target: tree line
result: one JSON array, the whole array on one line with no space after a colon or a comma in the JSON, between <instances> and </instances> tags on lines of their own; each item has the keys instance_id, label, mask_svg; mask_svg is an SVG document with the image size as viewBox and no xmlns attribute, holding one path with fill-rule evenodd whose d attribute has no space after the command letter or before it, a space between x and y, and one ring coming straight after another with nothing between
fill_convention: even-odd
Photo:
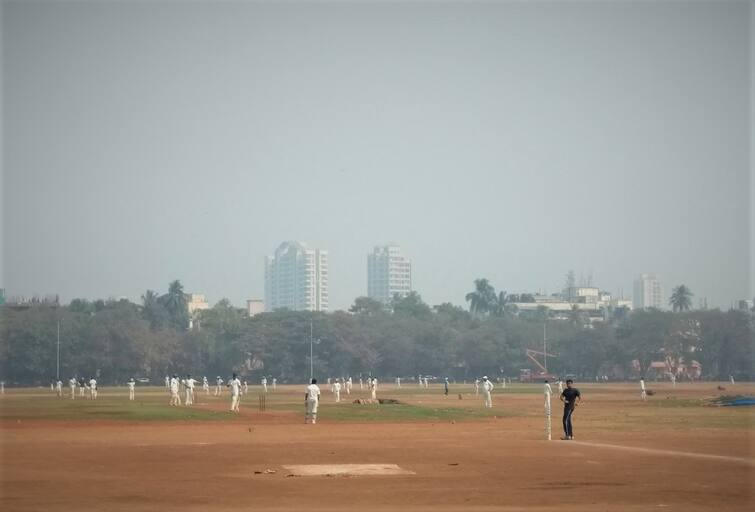
<instances>
[{"instance_id":1,"label":"tree line","mask_svg":"<svg viewBox=\"0 0 755 512\"><path fill-rule=\"evenodd\" d=\"M163 295L147 290L140 305L127 300L93 301L77 299L62 307L2 307L0 318L0 379L9 384L42 384L55 377L59 325L61 378L97 376L101 383L121 383L132 377L146 377L157 383L171 373L227 377L233 370L253 382L265 375L277 377L279 382L304 382L309 376L310 332L312 336L315 374L319 377L373 375L383 379L421 375L448 376L457 380L471 380L482 375L518 377L521 368L537 369L526 355L527 348L542 349L544 324L547 331L549 359L549 372L588 380L602 374L614 378L633 378L650 375L652 361L672 361L671 365L701 362L703 378L753 379L754 313L735 310L690 311L688 307L675 307L675 311L643 310L591 325L578 315L556 320L547 315L523 317L515 311L504 292L495 293L487 282L467 296L471 311L448 303L430 308L416 292L394 300L389 306L365 297L357 298L349 310L330 313L281 311L250 316L226 300L196 314L191 330L184 292L180 282L174 281Z\"/></svg>"}]
</instances>

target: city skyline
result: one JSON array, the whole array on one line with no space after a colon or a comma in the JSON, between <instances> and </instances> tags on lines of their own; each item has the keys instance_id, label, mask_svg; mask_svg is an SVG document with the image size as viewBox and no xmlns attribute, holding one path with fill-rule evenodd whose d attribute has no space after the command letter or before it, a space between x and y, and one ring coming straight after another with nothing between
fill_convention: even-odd
<instances>
[{"instance_id":1,"label":"city skyline","mask_svg":"<svg viewBox=\"0 0 755 512\"><path fill-rule=\"evenodd\" d=\"M670 2L578 4L541 2L306 4L232 2L217 10L212 2L170 3L5 2L2 11L3 55L2 286L11 295L58 293L62 298L124 296L138 301L141 294L179 277L188 289L241 304L265 290L259 263L281 239L302 239L330 250L330 309L343 309L364 292L364 251L378 241L396 240L413 259L412 284L428 303L462 302L477 278L486 277L501 291L559 291L568 268L589 276L607 290L629 294L637 274L655 272L668 290L682 282L713 308L753 295L753 198L751 84L749 6L743 3Z\"/></svg>"}]
</instances>

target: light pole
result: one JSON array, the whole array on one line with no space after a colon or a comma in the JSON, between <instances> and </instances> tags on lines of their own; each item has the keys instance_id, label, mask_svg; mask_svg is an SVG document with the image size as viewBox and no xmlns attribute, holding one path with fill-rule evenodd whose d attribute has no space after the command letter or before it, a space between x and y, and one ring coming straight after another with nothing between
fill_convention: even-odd
<instances>
[{"instance_id":1,"label":"light pole","mask_svg":"<svg viewBox=\"0 0 755 512\"><path fill-rule=\"evenodd\" d=\"M309 339L310 343L310 384L314 376L313 370L313 345L318 343L322 340L313 338L313 322L314 321L310 320L310 335Z\"/></svg>"}]
</instances>

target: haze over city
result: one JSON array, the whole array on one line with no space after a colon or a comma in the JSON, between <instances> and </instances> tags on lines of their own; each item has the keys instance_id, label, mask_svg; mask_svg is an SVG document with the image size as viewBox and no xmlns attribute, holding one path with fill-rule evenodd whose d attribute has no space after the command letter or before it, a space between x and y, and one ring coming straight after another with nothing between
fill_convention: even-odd
<instances>
[{"instance_id":1,"label":"haze over city","mask_svg":"<svg viewBox=\"0 0 755 512\"><path fill-rule=\"evenodd\" d=\"M746 2L712 3L678 3L564 3L409 3L403 4L295 3L149 3L65 4L6 2L2 10L3 84L2 287L11 295L58 293L63 300L125 296L137 301L146 289L164 290L173 278L214 302L226 296L235 304L264 296L264 259L284 240L301 240L329 252L331 310L348 308L356 296L366 295L366 256L374 246L396 241L413 261L413 286L428 303L463 303L476 278L487 277L497 289L513 292L559 291L570 268L602 289L631 297L633 280L644 271L657 274L666 291L683 282L711 306L728 307L734 299L753 298L752 122L750 13Z\"/></svg>"}]
</instances>

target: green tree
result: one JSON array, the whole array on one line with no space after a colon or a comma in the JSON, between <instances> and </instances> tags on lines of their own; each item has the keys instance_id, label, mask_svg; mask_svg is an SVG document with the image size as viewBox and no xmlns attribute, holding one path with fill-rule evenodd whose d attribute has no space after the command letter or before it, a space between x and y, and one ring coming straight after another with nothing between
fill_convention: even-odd
<instances>
[{"instance_id":1,"label":"green tree","mask_svg":"<svg viewBox=\"0 0 755 512\"><path fill-rule=\"evenodd\" d=\"M189 323L189 319L186 296L184 292L183 286L179 280L175 280L169 284L168 293L160 298L163 305L167 311L172 324L178 328L184 329L188 328Z\"/></svg>"},{"instance_id":2,"label":"green tree","mask_svg":"<svg viewBox=\"0 0 755 512\"><path fill-rule=\"evenodd\" d=\"M494 287L484 278L474 280L475 290L466 294L465 298L470 304L470 310L474 315L483 316L489 313L494 309L497 299Z\"/></svg>"},{"instance_id":3,"label":"green tree","mask_svg":"<svg viewBox=\"0 0 755 512\"><path fill-rule=\"evenodd\" d=\"M682 284L673 289L672 294L669 300L669 304L671 305L674 312L680 312L689 311L692 306L692 298L693 294L689 288L686 285Z\"/></svg>"},{"instance_id":4,"label":"green tree","mask_svg":"<svg viewBox=\"0 0 755 512\"><path fill-rule=\"evenodd\" d=\"M373 315L385 312L385 307L383 303L369 297L357 297L354 302L354 303L349 309L350 312L357 314L362 314Z\"/></svg>"}]
</instances>

